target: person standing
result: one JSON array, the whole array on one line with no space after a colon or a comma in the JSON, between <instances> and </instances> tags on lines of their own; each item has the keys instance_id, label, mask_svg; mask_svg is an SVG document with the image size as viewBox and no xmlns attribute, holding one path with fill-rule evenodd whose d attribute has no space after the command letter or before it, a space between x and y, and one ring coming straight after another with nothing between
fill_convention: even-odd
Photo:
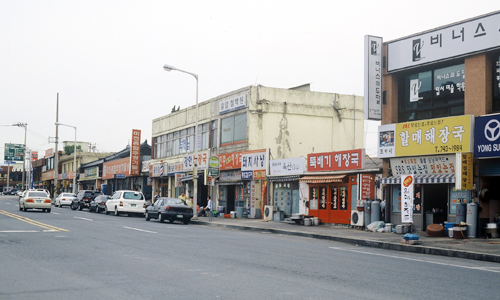
<instances>
[{"instance_id":1,"label":"person standing","mask_svg":"<svg viewBox=\"0 0 500 300\"><path fill-rule=\"evenodd\" d=\"M188 197L186 196L184 192L182 192L182 193L178 198L182 200L186 201Z\"/></svg>"},{"instance_id":2,"label":"person standing","mask_svg":"<svg viewBox=\"0 0 500 300\"><path fill-rule=\"evenodd\" d=\"M209 220L210 223L212 220L212 215L213 217L212 210L212 201L210 196L208 196L207 199L207 205L204 210L205 210L205 213L208 214Z\"/></svg>"}]
</instances>

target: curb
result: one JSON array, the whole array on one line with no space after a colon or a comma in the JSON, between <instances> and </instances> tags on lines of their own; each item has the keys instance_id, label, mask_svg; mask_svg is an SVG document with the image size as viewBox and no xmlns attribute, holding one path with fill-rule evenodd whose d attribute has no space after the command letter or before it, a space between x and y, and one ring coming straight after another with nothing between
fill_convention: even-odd
<instances>
[{"instance_id":1,"label":"curb","mask_svg":"<svg viewBox=\"0 0 500 300\"><path fill-rule=\"evenodd\" d=\"M486 254L467 251L449 249L416 245L409 245L371 240L365 240L361 239L340 237L317 234L299 231L291 231L269 228L265 228L246 226L221 224L202 221L192 221L191 224L208 226L213 227L246 231L262 232L285 235L305 237L333 241L362 246L414 253L441 256L454 257L489 262L500 263L500 255Z\"/></svg>"}]
</instances>

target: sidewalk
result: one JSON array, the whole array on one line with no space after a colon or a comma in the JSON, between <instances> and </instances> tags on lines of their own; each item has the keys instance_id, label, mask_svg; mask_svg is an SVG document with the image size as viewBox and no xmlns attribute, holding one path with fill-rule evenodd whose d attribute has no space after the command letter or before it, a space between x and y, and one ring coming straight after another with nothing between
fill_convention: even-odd
<instances>
[{"instance_id":1,"label":"sidewalk","mask_svg":"<svg viewBox=\"0 0 500 300\"><path fill-rule=\"evenodd\" d=\"M249 230L253 231L274 233L328 240L363 246L426 254L439 255L500 263L500 239L470 238L472 239L455 239L447 237L429 237L423 232L415 232L419 237L419 243L415 245L401 244L402 234L386 233L376 233L355 228L351 228L333 225L324 224L317 226L310 226L298 225L293 222L284 222L264 221L261 219L229 219L220 217L214 218L209 223L207 217L198 217L198 220L193 220L192 224L202 225L214 227L238 230Z\"/></svg>"}]
</instances>

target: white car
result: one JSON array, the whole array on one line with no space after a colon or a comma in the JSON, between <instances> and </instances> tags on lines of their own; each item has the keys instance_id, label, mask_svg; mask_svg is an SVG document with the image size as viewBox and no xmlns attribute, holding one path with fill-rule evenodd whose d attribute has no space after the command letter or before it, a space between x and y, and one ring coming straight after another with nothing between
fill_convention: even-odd
<instances>
[{"instance_id":1,"label":"white car","mask_svg":"<svg viewBox=\"0 0 500 300\"><path fill-rule=\"evenodd\" d=\"M30 191L23 192L23 196L19 200L19 210L27 211L27 209L41 209L50 213L51 209L51 204L52 206L51 200L47 194L47 193L40 191Z\"/></svg>"},{"instance_id":2,"label":"white car","mask_svg":"<svg viewBox=\"0 0 500 300\"><path fill-rule=\"evenodd\" d=\"M67 206L71 206L72 202L72 201L76 199L76 195L72 193L61 193L55 200L54 205L57 207Z\"/></svg>"},{"instance_id":3,"label":"white car","mask_svg":"<svg viewBox=\"0 0 500 300\"><path fill-rule=\"evenodd\" d=\"M121 213L127 213L129 216L133 214L137 214L143 216L145 212L146 204L145 197L141 192L129 190L119 190L114 193L110 199L106 202L105 207L105 214L109 214L110 212L114 212L114 215L117 216Z\"/></svg>"}]
</instances>

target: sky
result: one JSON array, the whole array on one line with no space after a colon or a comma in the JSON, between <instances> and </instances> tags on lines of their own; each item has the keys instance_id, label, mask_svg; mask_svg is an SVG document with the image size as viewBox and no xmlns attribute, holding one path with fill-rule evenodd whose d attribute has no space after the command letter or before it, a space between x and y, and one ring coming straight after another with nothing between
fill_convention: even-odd
<instances>
[{"instance_id":1,"label":"sky","mask_svg":"<svg viewBox=\"0 0 500 300\"><path fill-rule=\"evenodd\" d=\"M55 147L48 139L55 136L56 102L59 94L59 122L77 127L77 140L94 144L99 152L115 152L124 149L130 141L133 128L139 130L151 146L152 120L169 113L174 105L184 108L194 105L196 100L196 80L186 73L163 71L163 64L169 64L199 76L199 102L251 85L288 88L310 83L312 91L333 93L363 95L364 79L363 43L365 35L381 36L385 42L495 11L500 9L498 0L469 1L464 0L418 1L316 1L276 0L228 1L223 0L199 1L62 0L0 0L0 125L9 125L19 122L27 123L27 147L44 156L45 150ZM24 143L24 128L9 126L0 126L0 163L3 163L4 143ZM376 134L378 122L365 121L365 146L367 154L376 156ZM59 126L59 141L73 141L75 132L73 128Z\"/></svg>"}]
</instances>

